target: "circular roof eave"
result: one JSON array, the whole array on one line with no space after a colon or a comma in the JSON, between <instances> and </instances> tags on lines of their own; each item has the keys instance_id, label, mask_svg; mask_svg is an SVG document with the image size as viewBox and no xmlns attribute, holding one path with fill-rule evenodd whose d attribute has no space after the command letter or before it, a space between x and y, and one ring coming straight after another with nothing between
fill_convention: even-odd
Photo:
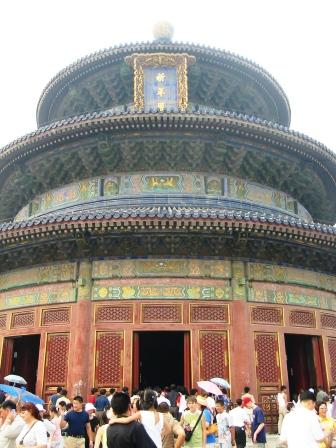
<instances>
[{"instance_id":1,"label":"circular roof eave","mask_svg":"<svg viewBox=\"0 0 336 448\"><path fill-rule=\"evenodd\" d=\"M279 118L279 122L286 126L290 125L291 114L289 102L285 92L273 76L260 66L248 59L227 51L220 49L193 44L178 42L164 44L154 42L138 43L112 47L94 53L80 59L63 69L53 77L44 89L38 101L36 116L38 127L50 121L50 104L55 95L57 95L64 86L77 80L83 77L89 73L115 61L122 59L127 55L138 52L166 52L170 51L177 52L188 52L194 55L198 58L208 59L210 57L218 60L218 63L225 61L235 64L241 69L245 70L255 81L265 86L275 101L278 110Z\"/></svg>"},{"instance_id":2,"label":"circular roof eave","mask_svg":"<svg viewBox=\"0 0 336 448\"><path fill-rule=\"evenodd\" d=\"M307 222L301 219L287 216L246 211L239 211L235 210L180 207L147 206L134 208L113 208L102 211L81 211L73 214L65 213L31 218L25 221L9 222L0 223L0 241L24 237L20 230L28 229L28 234L33 238L39 233L44 231L43 227L56 224L60 226L58 230L64 231L63 222L72 225L76 222L80 224L88 223L93 228L100 226L96 224L105 222L110 228L119 227L118 223L122 223L129 229L130 223L134 223L134 228L141 228L146 223L153 228L153 219L162 222L162 228L172 229L167 221L172 220L180 224L176 228L188 225L193 226L196 222L207 231L217 232L220 228L225 228L228 224L233 227L257 232L267 230L275 236L282 234L298 235L298 240L304 240L312 244L317 243L318 240L323 240L329 245L336 245L336 230L335 226L312 222ZM30 232L30 228L35 228L37 232Z\"/></svg>"},{"instance_id":3,"label":"circular roof eave","mask_svg":"<svg viewBox=\"0 0 336 448\"><path fill-rule=\"evenodd\" d=\"M289 144L297 143L310 148L316 153L321 155L336 167L336 154L323 144L312 138L304 134L287 128L281 125L257 118L226 111L199 112L186 112L182 113L168 112L156 112L144 113L127 111L121 114L108 111L104 111L99 113L92 113L69 118L55 122L40 128L19 138L0 148L0 169L1 167L1 159L7 159L7 162L22 156L20 153L16 157L11 156L20 150L28 149L28 152L34 152L38 149L35 145L40 145L48 139L55 137L54 143L58 142L60 137L68 132L83 130L86 126L99 125L100 123L105 126L107 124L111 124L111 129L116 125L118 130L129 127L127 122L132 121L132 125L141 124L144 119L149 120L154 128L158 117L160 122L163 116L167 121L173 120L180 123L182 129L185 125L187 120L193 121L200 125L203 121L207 131L213 129L217 131L223 126L237 126L241 128L245 128L248 133L255 131L260 131L266 134L275 137L281 137L287 140ZM124 122L125 126L118 126ZM48 147L51 144L49 140Z\"/></svg>"}]
</instances>

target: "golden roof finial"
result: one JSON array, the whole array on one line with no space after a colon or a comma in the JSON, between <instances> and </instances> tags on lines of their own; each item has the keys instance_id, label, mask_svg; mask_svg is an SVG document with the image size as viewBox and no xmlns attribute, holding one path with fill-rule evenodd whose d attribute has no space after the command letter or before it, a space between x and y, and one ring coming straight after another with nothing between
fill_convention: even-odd
<instances>
[{"instance_id":1,"label":"golden roof finial","mask_svg":"<svg viewBox=\"0 0 336 448\"><path fill-rule=\"evenodd\" d=\"M168 22L166 21L163 21L156 23L153 28L153 30L154 40L157 42L168 43L172 41L172 38L174 33L174 29L172 25Z\"/></svg>"}]
</instances>

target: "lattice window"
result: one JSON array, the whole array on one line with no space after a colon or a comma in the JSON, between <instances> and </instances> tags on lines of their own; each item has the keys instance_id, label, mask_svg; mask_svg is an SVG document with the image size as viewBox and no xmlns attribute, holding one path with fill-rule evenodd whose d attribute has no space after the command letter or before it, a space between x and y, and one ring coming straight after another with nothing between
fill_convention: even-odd
<instances>
[{"instance_id":1,"label":"lattice window","mask_svg":"<svg viewBox=\"0 0 336 448\"><path fill-rule=\"evenodd\" d=\"M0 328L4 329L5 328L6 328L7 317L6 314L2 314L1 316L0 314Z\"/></svg>"},{"instance_id":2,"label":"lattice window","mask_svg":"<svg viewBox=\"0 0 336 448\"><path fill-rule=\"evenodd\" d=\"M336 338L328 338L328 347L329 351L330 359L331 370L332 384L335 384L336 382Z\"/></svg>"},{"instance_id":3,"label":"lattice window","mask_svg":"<svg viewBox=\"0 0 336 448\"><path fill-rule=\"evenodd\" d=\"M335 315L327 314L321 314L321 324L323 328L325 328L336 329L336 317Z\"/></svg>"},{"instance_id":4,"label":"lattice window","mask_svg":"<svg viewBox=\"0 0 336 448\"><path fill-rule=\"evenodd\" d=\"M21 313L13 313L12 318L11 324L11 328L24 327L29 327L34 325L35 317L34 313L32 312L23 312Z\"/></svg>"},{"instance_id":5,"label":"lattice window","mask_svg":"<svg viewBox=\"0 0 336 448\"><path fill-rule=\"evenodd\" d=\"M133 323L133 305L126 306L100 306L96 308L96 323L107 322L126 322Z\"/></svg>"},{"instance_id":6,"label":"lattice window","mask_svg":"<svg viewBox=\"0 0 336 448\"><path fill-rule=\"evenodd\" d=\"M142 307L142 322L146 323L153 322L182 322L182 314L181 305L172 305L150 304L151 305L144 304Z\"/></svg>"},{"instance_id":7,"label":"lattice window","mask_svg":"<svg viewBox=\"0 0 336 448\"><path fill-rule=\"evenodd\" d=\"M228 360L228 355L227 332L205 331L200 331L200 350L201 354L200 367L200 375L201 379L209 379L213 377L220 377L228 379L229 375Z\"/></svg>"},{"instance_id":8,"label":"lattice window","mask_svg":"<svg viewBox=\"0 0 336 448\"><path fill-rule=\"evenodd\" d=\"M59 309L55 309L43 310L42 319L42 325L50 325L65 324L70 322L70 309L68 308L57 308Z\"/></svg>"},{"instance_id":9,"label":"lattice window","mask_svg":"<svg viewBox=\"0 0 336 448\"><path fill-rule=\"evenodd\" d=\"M315 315L313 312L307 311L298 310L294 311L290 312L289 320L291 325L295 326L314 327L316 326L315 319Z\"/></svg>"},{"instance_id":10,"label":"lattice window","mask_svg":"<svg viewBox=\"0 0 336 448\"><path fill-rule=\"evenodd\" d=\"M112 386L121 386L123 379L123 360L124 338L122 332L97 332L96 353L95 385L99 387L111 385Z\"/></svg>"},{"instance_id":11,"label":"lattice window","mask_svg":"<svg viewBox=\"0 0 336 448\"><path fill-rule=\"evenodd\" d=\"M283 316L282 309L269 307L252 307L251 310L251 322L254 323L260 323L272 325L282 325L283 323Z\"/></svg>"},{"instance_id":12,"label":"lattice window","mask_svg":"<svg viewBox=\"0 0 336 448\"><path fill-rule=\"evenodd\" d=\"M60 334L49 334L47 341L46 363L45 372L45 385L66 385L68 366L69 340L69 334L65 333Z\"/></svg>"},{"instance_id":13,"label":"lattice window","mask_svg":"<svg viewBox=\"0 0 336 448\"><path fill-rule=\"evenodd\" d=\"M257 378L259 383L265 384L269 384L280 383L281 379L280 374L279 360L278 343L277 335L274 333L255 333L255 346L257 370Z\"/></svg>"},{"instance_id":14,"label":"lattice window","mask_svg":"<svg viewBox=\"0 0 336 448\"><path fill-rule=\"evenodd\" d=\"M191 305L191 322L216 322L229 323L229 313L227 305L208 305L210 306L204 305L205 306L199 305Z\"/></svg>"}]
</instances>

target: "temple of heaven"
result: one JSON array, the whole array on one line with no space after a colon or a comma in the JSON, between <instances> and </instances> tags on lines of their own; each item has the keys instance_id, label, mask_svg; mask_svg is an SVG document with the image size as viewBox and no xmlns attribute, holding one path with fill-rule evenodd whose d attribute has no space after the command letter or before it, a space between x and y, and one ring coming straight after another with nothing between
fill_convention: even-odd
<instances>
[{"instance_id":1,"label":"temple of heaven","mask_svg":"<svg viewBox=\"0 0 336 448\"><path fill-rule=\"evenodd\" d=\"M290 104L280 85L267 71L249 60L223 50L172 41L171 27L157 27L154 42L120 45L84 57L58 73L43 90L37 106L37 130L0 149L0 306L1 378L13 372L26 378L29 390L47 398L58 385L85 396L91 387L141 387L175 383L194 388L197 381L219 376L230 381L232 398L237 398L246 384L265 408L269 425L277 418L272 399L282 384L287 384L291 397L302 388L318 385L328 388L336 383L336 227L336 155L318 142L290 129Z\"/></svg>"}]
</instances>

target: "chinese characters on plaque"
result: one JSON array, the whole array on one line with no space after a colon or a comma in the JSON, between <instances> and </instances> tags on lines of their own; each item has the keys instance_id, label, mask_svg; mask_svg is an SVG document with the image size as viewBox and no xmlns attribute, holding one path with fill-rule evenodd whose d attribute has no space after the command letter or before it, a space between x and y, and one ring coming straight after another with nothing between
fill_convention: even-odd
<instances>
[{"instance_id":1,"label":"chinese characters on plaque","mask_svg":"<svg viewBox=\"0 0 336 448\"><path fill-rule=\"evenodd\" d=\"M178 96L177 75L177 71L176 67L146 67L144 70L144 92L145 112L152 110L158 110L161 112L165 110L178 112Z\"/></svg>"},{"instance_id":2,"label":"chinese characters on plaque","mask_svg":"<svg viewBox=\"0 0 336 448\"><path fill-rule=\"evenodd\" d=\"M187 74L188 70L188 66L195 62L195 57L184 53L173 54L163 53L147 53L145 54L133 54L125 58L126 63L132 66L134 71L134 106L135 110L146 112L171 112L186 111L188 104L188 79Z\"/></svg>"}]
</instances>

